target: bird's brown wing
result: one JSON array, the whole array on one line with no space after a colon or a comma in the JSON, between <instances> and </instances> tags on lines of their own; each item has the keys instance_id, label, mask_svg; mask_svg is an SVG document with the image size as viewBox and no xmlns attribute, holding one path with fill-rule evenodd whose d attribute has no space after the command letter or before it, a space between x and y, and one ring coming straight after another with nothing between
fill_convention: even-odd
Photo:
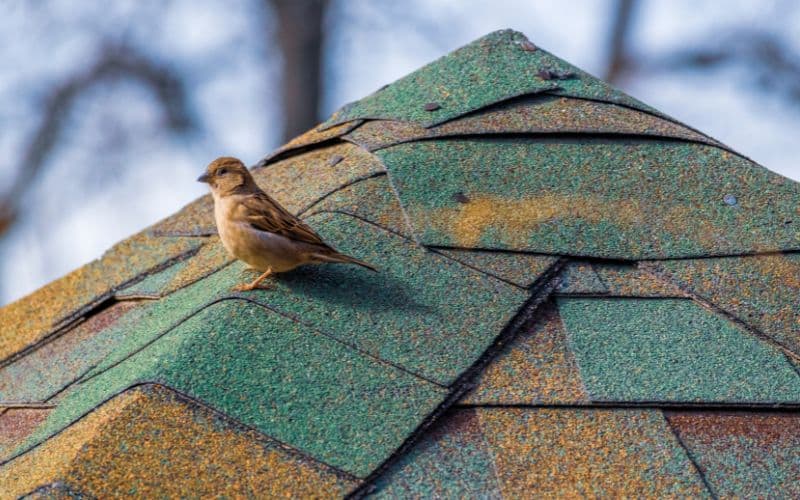
<instances>
[{"instance_id":1,"label":"bird's brown wing","mask_svg":"<svg viewBox=\"0 0 800 500\"><path fill-rule=\"evenodd\" d=\"M246 210L245 217L248 223L253 227L259 230L273 233L283 236L292 240L321 246L327 249L331 248L308 225L288 211L265 193L259 192L246 197L242 202Z\"/></svg>"}]
</instances>

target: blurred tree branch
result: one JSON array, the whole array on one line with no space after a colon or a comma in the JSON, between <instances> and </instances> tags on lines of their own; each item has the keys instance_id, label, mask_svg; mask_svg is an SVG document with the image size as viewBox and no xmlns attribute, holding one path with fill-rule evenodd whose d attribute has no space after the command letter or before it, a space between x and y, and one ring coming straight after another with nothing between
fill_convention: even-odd
<instances>
[{"instance_id":1,"label":"blurred tree branch","mask_svg":"<svg viewBox=\"0 0 800 500\"><path fill-rule=\"evenodd\" d=\"M714 70L737 66L744 68L755 84L764 90L782 92L789 100L800 102L800 54L796 53L787 43L774 34L742 28L729 31L728 35L707 44L675 51L653 58L653 62L646 65L642 64L640 70L655 73L661 71L669 72Z\"/></svg>"},{"instance_id":2,"label":"blurred tree branch","mask_svg":"<svg viewBox=\"0 0 800 500\"><path fill-rule=\"evenodd\" d=\"M321 80L323 33L323 19L328 4L328 0L268 0L275 14L278 27L278 40L283 57L282 66L282 93L284 116L283 137L285 142L318 124L321 93Z\"/></svg>"},{"instance_id":3,"label":"blurred tree branch","mask_svg":"<svg viewBox=\"0 0 800 500\"><path fill-rule=\"evenodd\" d=\"M708 71L736 67L744 68L755 84L767 91L781 92L789 101L800 103L800 55L785 41L775 34L751 29L745 26L731 28L726 35L661 54L639 55L630 49L631 32L636 20L636 8L641 4L640 0L616 0L608 37L608 61L605 77L606 81L618 84L627 78L644 73L652 74L688 71Z\"/></svg>"},{"instance_id":4,"label":"blurred tree branch","mask_svg":"<svg viewBox=\"0 0 800 500\"><path fill-rule=\"evenodd\" d=\"M608 60L606 73L604 78L607 82L616 83L622 80L626 74L631 64L631 56L628 50L628 43L634 18L637 0L617 0L615 10L614 10L608 43Z\"/></svg>"},{"instance_id":5,"label":"blurred tree branch","mask_svg":"<svg viewBox=\"0 0 800 500\"><path fill-rule=\"evenodd\" d=\"M151 90L164 112L168 129L178 132L185 132L194 126L185 86L179 76L168 68L127 47L106 47L88 69L68 77L54 86L42 103L41 121L24 150L16 167L11 185L0 197L0 235L6 232L17 218L20 201L29 186L43 170L49 156L56 146L67 124L71 110L78 99L99 83L120 80L132 80Z\"/></svg>"}]
</instances>

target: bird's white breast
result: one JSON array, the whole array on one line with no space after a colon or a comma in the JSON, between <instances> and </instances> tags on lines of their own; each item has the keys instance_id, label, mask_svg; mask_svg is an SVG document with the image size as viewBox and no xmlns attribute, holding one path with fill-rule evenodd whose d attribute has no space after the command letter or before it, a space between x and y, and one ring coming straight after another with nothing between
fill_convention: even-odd
<instances>
[{"instance_id":1,"label":"bird's white breast","mask_svg":"<svg viewBox=\"0 0 800 500\"><path fill-rule=\"evenodd\" d=\"M241 208L241 198L236 195L221 197L214 195L215 207L214 212L219 235L224 246L231 255L260 271L271 269L275 272L281 272L290 270L303 263L298 246L294 241L277 234L259 230L253 227L237 213Z\"/></svg>"}]
</instances>

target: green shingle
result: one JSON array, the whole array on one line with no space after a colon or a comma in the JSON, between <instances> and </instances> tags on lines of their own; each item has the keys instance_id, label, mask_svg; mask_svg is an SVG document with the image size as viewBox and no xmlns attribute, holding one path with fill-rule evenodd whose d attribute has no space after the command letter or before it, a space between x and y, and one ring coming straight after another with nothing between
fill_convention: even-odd
<instances>
[{"instance_id":1,"label":"green shingle","mask_svg":"<svg viewBox=\"0 0 800 500\"><path fill-rule=\"evenodd\" d=\"M324 198L318 203L308 209L303 215L307 217L319 212L343 212L367 220L384 228L395 232L408 238L412 237L410 229L405 219L402 208L385 173L374 177L358 181L335 192Z\"/></svg>"},{"instance_id":2,"label":"green shingle","mask_svg":"<svg viewBox=\"0 0 800 500\"><path fill-rule=\"evenodd\" d=\"M638 139L617 140L585 138L559 138L457 139L406 143L378 151L420 241L424 244L464 248L498 249L631 260L728 254L761 250L800 248L800 233L793 221L800 201L800 185L722 149L698 144ZM726 203L729 194L737 198L734 206Z\"/></svg>"},{"instance_id":3,"label":"green shingle","mask_svg":"<svg viewBox=\"0 0 800 500\"><path fill-rule=\"evenodd\" d=\"M554 256L508 252L497 252L470 250L442 249L436 250L441 253L468 266L497 277L523 288L527 288L531 286L556 264L560 259Z\"/></svg>"},{"instance_id":4,"label":"green shingle","mask_svg":"<svg viewBox=\"0 0 800 500\"><path fill-rule=\"evenodd\" d=\"M525 291L426 250L399 236L345 214L317 214L306 220L320 232L322 238L341 251L367 261L376 266L380 272L375 273L353 266L326 266L306 267L280 277L274 290L253 292L250 296L279 311L288 313L314 325L337 338L376 356L444 385L449 385L482 355L529 297Z\"/></svg>"},{"instance_id":5,"label":"green shingle","mask_svg":"<svg viewBox=\"0 0 800 500\"><path fill-rule=\"evenodd\" d=\"M800 253L779 254L657 262L649 263L649 267L667 279L701 297L763 333L790 350L800 357Z\"/></svg>"},{"instance_id":6,"label":"green shingle","mask_svg":"<svg viewBox=\"0 0 800 500\"><path fill-rule=\"evenodd\" d=\"M115 298L121 300L135 298L159 298L168 288L174 277L187 266L187 261L182 261L172 265L161 271L150 275L144 279L115 293Z\"/></svg>"},{"instance_id":7,"label":"green shingle","mask_svg":"<svg viewBox=\"0 0 800 500\"><path fill-rule=\"evenodd\" d=\"M211 305L119 364L89 380L62 402L29 443L34 443L58 431L110 397L137 383L158 382L194 397L233 418L255 428L320 460L363 478L388 457L442 401L446 394L444 389L359 353L311 329L247 301L232 299Z\"/></svg>"},{"instance_id":8,"label":"green shingle","mask_svg":"<svg viewBox=\"0 0 800 500\"><path fill-rule=\"evenodd\" d=\"M608 293L608 289L595 271L592 264L588 262L577 261L573 261L566 264L559 276L560 282L556 291L560 294L604 294Z\"/></svg>"},{"instance_id":9,"label":"green shingle","mask_svg":"<svg viewBox=\"0 0 800 500\"><path fill-rule=\"evenodd\" d=\"M510 30L494 32L437 60L364 98L345 106L332 115L320 128L328 127L355 119L374 118L415 121L427 126L438 124L472 111L513 97L546 91L552 91L560 95L606 101L655 112L650 108L599 80L541 49L527 50L534 47L523 34Z\"/></svg>"},{"instance_id":10,"label":"green shingle","mask_svg":"<svg viewBox=\"0 0 800 500\"><path fill-rule=\"evenodd\" d=\"M615 402L639 401L654 402L777 403L793 403L800 400L800 377L778 349L749 334L725 319L707 311L692 301L684 299L621 299L565 298L558 298L559 310L567 330L570 344L579 366L585 385L592 401Z\"/></svg>"},{"instance_id":11,"label":"green shingle","mask_svg":"<svg viewBox=\"0 0 800 500\"><path fill-rule=\"evenodd\" d=\"M371 120L344 135L344 139L357 144L371 151L375 151L399 143L447 137L494 134L547 134L554 133L640 135L685 140L720 145L708 137L675 122L644 112L618 105L582 99L577 99L545 94L536 94L502 102L433 127L427 128L416 122L385 120Z\"/></svg>"}]
</instances>

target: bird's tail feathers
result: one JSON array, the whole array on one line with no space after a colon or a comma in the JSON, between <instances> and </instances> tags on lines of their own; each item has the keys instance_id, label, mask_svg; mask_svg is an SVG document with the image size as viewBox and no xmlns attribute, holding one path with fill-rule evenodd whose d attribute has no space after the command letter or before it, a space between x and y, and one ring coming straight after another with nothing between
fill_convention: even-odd
<instances>
[{"instance_id":1,"label":"bird's tail feathers","mask_svg":"<svg viewBox=\"0 0 800 500\"><path fill-rule=\"evenodd\" d=\"M341 253L335 252L337 253L323 254L316 254L315 256L322 262L355 264L375 272L379 271L375 267L363 261Z\"/></svg>"}]
</instances>

